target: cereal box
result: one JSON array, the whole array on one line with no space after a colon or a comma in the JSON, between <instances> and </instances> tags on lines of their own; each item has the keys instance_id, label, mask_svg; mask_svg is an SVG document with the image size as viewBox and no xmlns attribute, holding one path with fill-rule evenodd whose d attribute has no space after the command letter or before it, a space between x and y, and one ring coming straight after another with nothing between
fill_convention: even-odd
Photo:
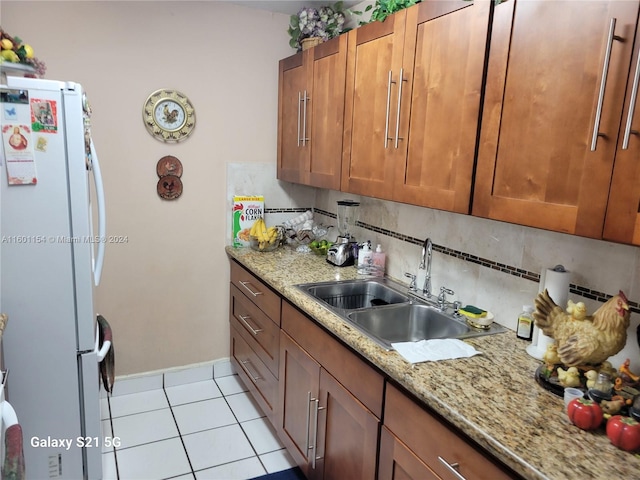
<instances>
[{"instance_id":1,"label":"cereal box","mask_svg":"<svg viewBox=\"0 0 640 480\"><path fill-rule=\"evenodd\" d=\"M249 231L255 220L264 216L264 196L234 196L233 200L232 219L233 247L249 246Z\"/></svg>"}]
</instances>

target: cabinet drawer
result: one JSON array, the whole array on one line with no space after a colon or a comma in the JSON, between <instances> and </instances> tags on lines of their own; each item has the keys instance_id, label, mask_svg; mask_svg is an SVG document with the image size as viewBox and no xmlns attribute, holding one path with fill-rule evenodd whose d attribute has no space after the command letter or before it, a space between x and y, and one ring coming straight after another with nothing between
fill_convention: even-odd
<instances>
[{"instance_id":1,"label":"cabinet drawer","mask_svg":"<svg viewBox=\"0 0 640 480\"><path fill-rule=\"evenodd\" d=\"M235 286L249 299L256 305L270 318L277 324L280 325L280 296L246 269L234 261L230 261L230 282Z\"/></svg>"},{"instance_id":2,"label":"cabinet drawer","mask_svg":"<svg viewBox=\"0 0 640 480\"><path fill-rule=\"evenodd\" d=\"M249 391L274 426L275 422L277 407L278 389L278 381L243 338L235 326L231 324L230 332L231 336L231 361L234 366L236 371L247 387Z\"/></svg>"},{"instance_id":3,"label":"cabinet drawer","mask_svg":"<svg viewBox=\"0 0 640 480\"><path fill-rule=\"evenodd\" d=\"M458 478L443 462L450 464L458 463L457 472L466 479L482 478L501 479L519 478L515 475L511 475L505 467L500 466L489 459L486 453L473 445L392 385L387 384L384 417L384 425L440 477L445 480Z\"/></svg>"},{"instance_id":4,"label":"cabinet drawer","mask_svg":"<svg viewBox=\"0 0 640 480\"><path fill-rule=\"evenodd\" d=\"M233 285L230 285L230 322L235 325L241 335L276 378L278 374L279 340L279 334L280 328L272 320Z\"/></svg>"},{"instance_id":5,"label":"cabinet drawer","mask_svg":"<svg viewBox=\"0 0 640 480\"><path fill-rule=\"evenodd\" d=\"M337 340L332 337L314 322L285 301L282 305L282 328L327 371L346 388L376 416L381 419L384 384L384 378L369 365Z\"/></svg>"}]
</instances>

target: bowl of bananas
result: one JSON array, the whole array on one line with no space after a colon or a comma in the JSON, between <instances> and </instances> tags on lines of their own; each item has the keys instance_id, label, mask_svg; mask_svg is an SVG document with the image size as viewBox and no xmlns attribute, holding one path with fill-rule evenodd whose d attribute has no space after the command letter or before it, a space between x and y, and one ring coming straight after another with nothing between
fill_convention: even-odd
<instances>
[{"instance_id":1,"label":"bowl of bananas","mask_svg":"<svg viewBox=\"0 0 640 480\"><path fill-rule=\"evenodd\" d=\"M249 235L250 247L254 250L262 252L270 252L275 250L283 244L284 238L284 229L281 225L275 226L267 227L263 219L259 218L251 227Z\"/></svg>"}]
</instances>

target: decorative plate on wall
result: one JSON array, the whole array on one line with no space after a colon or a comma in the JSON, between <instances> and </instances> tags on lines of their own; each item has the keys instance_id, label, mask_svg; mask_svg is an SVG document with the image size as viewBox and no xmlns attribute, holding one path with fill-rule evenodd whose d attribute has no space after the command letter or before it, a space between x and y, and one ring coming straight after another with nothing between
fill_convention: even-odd
<instances>
[{"instance_id":1,"label":"decorative plate on wall","mask_svg":"<svg viewBox=\"0 0 640 480\"><path fill-rule=\"evenodd\" d=\"M179 159L173 156L164 156L158 161L156 169L158 177L161 177L169 175L174 175L180 178L183 172L183 167Z\"/></svg>"},{"instance_id":2,"label":"decorative plate on wall","mask_svg":"<svg viewBox=\"0 0 640 480\"><path fill-rule=\"evenodd\" d=\"M179 91L167 89L161 89L152 93L147 99L143 108L143 120L146 128L153 137L161 141L169 143L174 143L179 142L185 139L192 133L195 126L195 111L193 106L187 97Z\"/></svg>"},{"instance_id":3,"label":"decorative plate on wall","mask_svg":"<svg viewBox=\"0 0 640 480\"><path fill-rule=\"evenodd\" d=\"M164 199L168 200L172 200L176 199L182 194L183 186L180 178L174 175L167 175L162 177L158 180L157 187L157 191L159 196Z\"/></svg>"}]
</instances>

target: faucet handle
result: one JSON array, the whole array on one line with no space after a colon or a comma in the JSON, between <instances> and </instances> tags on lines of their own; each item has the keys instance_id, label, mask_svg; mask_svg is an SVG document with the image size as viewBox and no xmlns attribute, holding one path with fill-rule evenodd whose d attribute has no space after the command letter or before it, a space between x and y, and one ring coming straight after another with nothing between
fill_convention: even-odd
<instances>
[{"instance_id":1,"label":"faucet handle","mask_svg":"<svg viewBox=\"0 0 640 480\"><path fill-rule=\"evenodd\" d=\"M409 286L409 290L414 291L418 290L417 289L416 280L416 275L406 272L405 272L404 276L411 279L411 281Z\"/></svg>"},{"instance_id":2,"label":"faucet handle","mask_svg":"<svg viewBox=\"0 0 640 480\"><path fill-rule=\"evenodd\" d=\"M440 294L438 297L438 302L441 309L444 309L446 302L446 295L453 295L456 293L452 290L446 287L442 286L441 288L440 286Z\"/></svg>"}]
</instances>

